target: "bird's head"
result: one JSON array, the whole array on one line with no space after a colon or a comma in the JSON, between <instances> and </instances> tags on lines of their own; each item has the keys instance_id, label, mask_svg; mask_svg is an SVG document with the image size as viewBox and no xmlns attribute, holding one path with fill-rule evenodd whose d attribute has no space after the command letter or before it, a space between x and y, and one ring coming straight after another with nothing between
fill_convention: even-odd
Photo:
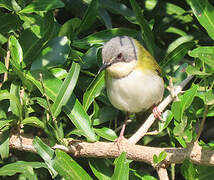
<instances>
[{"instance_id":1,"label":"bird's head","mask_svg":"<svg viewBox=\"0 0 214 180\"><path fill-rule=\"evenodd\" d=\"M100 69L100 71L106 69L108 74L114 78L120 78L128 75L135 67L137 63L137 58L138 50L136 45L134 41L136 41L135 40L127 36L118 36L113 38L104 45L102 51L103 66Z\"/></svg>"}]
</instances>

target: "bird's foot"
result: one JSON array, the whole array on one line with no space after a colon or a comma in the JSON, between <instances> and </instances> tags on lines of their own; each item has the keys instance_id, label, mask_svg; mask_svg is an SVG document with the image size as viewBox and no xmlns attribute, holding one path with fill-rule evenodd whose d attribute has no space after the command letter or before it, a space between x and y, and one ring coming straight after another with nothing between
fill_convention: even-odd
<instances>
[{"instance_id":1,"label":"bird's foot","mask_svg":"<svg viewBox=\"0 0 214 180\"><path fill-rule=\"evenodd\" d=\"M156 119L162 120L161 114L162 114L159 110L157 106L155 105L152 110L153 114Z\"/></svg>"}]
</instances>

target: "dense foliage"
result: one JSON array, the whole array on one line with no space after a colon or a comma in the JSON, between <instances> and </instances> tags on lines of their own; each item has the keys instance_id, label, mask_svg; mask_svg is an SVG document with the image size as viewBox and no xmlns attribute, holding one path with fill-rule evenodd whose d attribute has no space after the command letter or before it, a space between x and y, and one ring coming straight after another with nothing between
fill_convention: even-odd
<instances>
[{"instance_id":1,"label":"dense foliage","mask_svg":"<svg viewBox=\"0 0 214 180\"><path fill-rule=\"evenodd\" d=\"M184 1L156 0L137 1L133 0L0 0L0 70L1 76L0 105L0 121L1 137L0 149L1 163L0 174L5 179L11 176L15 179L45 179L49 178L82 179L156 179L157 175L154 169L146 164L127 160L124 152L115 161L111 159L81 158L74 158L60 150L53 151L50 147L56 144L67 145L68 140L77 139L91 142L98 141L113 141L118 137L114 130L124 121L124 114L113 107L106 96L105 88L104 73L97 74L98 70L102 63L101 52L102 45L114 36L127 35L138 39L158 61L167 87L171 76L175 86L189 75L195 76L183 94L178 96L179 100L172 103L163 114L163 121L159 121L155 128L160 132L156 135L144 137L138 144L161 147L185 147L197 138L198 130L202 127L201 123L202 119L205 121L204 130L202 134L200 144L212 150L213 131L214 101L213 89L214 69L214 7L213 2L206 0L188 0ZM214 175L213 168L195 165L188 161L182 165L170 166L171 176L188 179L208 179ZM21 134L35 135L34 146L38 153L22 152L8 148L10 134ZM133 121L127 125L126 136L130 137L143 122L137 122L133 116ZM158 163L164 159L165 155L154 156L154 162ZM44 143L40 138L48 138L49 146ZM166 89L165 96L170 93Z\"/></svg>"}]
</instances>

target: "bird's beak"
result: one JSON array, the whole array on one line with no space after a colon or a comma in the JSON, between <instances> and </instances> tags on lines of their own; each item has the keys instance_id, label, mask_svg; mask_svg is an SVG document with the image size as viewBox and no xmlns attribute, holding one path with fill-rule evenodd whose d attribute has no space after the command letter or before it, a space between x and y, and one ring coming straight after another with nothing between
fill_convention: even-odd
<instances>
[{"instance_id":1,"label":"bird's beak","mask_svg":"<svg viewBox=\"0 0 214 180\"><path fill-rule=\"evenodd\" d=\"M112 64L103 64L100 68L98 72L98 74L110 66Z\"/></svg>"}]
</instances>

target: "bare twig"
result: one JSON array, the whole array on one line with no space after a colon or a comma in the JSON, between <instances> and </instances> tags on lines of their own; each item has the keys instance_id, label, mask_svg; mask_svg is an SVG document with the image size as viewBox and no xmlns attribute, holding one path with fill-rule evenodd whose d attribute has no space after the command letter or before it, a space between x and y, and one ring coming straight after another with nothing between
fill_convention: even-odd
<instances>
[{"instance_id":1,"label":"bare twig","mask_svg":"<svg viewBox=\"0 0 214 180\"><path fill-rule=\"evenodd\" d=\"M40 73L40 80L42 87L43 91L43 95L45 96L48 107L48 111L49 111L55 125L56 125L56 119L53 114L51 109L50 100L46 93L45 86L44 85L42 73Z\"/></svg>"},{"instance_id":2,"label":"bare twig","mask_svg":"<svg viewBox=\"0 0 214 180\"><path fill-rule=\"evenodd\" d=\"M199 129L196 140L198 140L200 137L201 133L202 133L205 122L207 116L208 110L208 105L205 105L205 109L203 115L203 116Z\"/></svg>"},{"instance_id":3,"label":"bare twig","mask_svg":"<svg viewBox=\"0 0 214 180\"><path fill-rule=\"evenodd\" d=\"M153 123L154 123L155 119L154 115L152 114L151 114L138 130L128 139L128 142L131 144L136 144L147 132ZM184 80L176 87L175 86L174 95L177 96L188 83L193 77L194 76L189 76ZM163 111L168 105L170 103L173 101L174 97L173 97L170 95L169 94L158 106L158 108L160 112L164 112Z\"/></svg>"},{"instance_id":4,"label":"bare twig","mask_svg":"<svg viewBox=\"0 0 214 180\"><path fill-rule=\"evenodd\" d=\"M178 164L183 163L184 159L188 159L195 164L205 165L210 166L214 166L214 151L212 150L203 149L196 142L189 145L188 148L166 148L150 147L130 144L126 141L122 141L119 149L117 145L112 142L97 142L93 143L83 142L75 142L71 145L67 147L60 145L56 145L52 148L56 149L57 148L71 154L76 157L86 157L109 158L115 158L119 156L121 152L127 152L127 158L132 160L144 162L150 164L154 166L153 162L153 158L154 154L159 154L163 151L167 152L167 157L163 162L166 166L173 163ZM10 139L10 147L22 151L37 152L32 144L33 138L28 135L18 137L17 135L12 135Z\"/></svg>"}]
</instances>

